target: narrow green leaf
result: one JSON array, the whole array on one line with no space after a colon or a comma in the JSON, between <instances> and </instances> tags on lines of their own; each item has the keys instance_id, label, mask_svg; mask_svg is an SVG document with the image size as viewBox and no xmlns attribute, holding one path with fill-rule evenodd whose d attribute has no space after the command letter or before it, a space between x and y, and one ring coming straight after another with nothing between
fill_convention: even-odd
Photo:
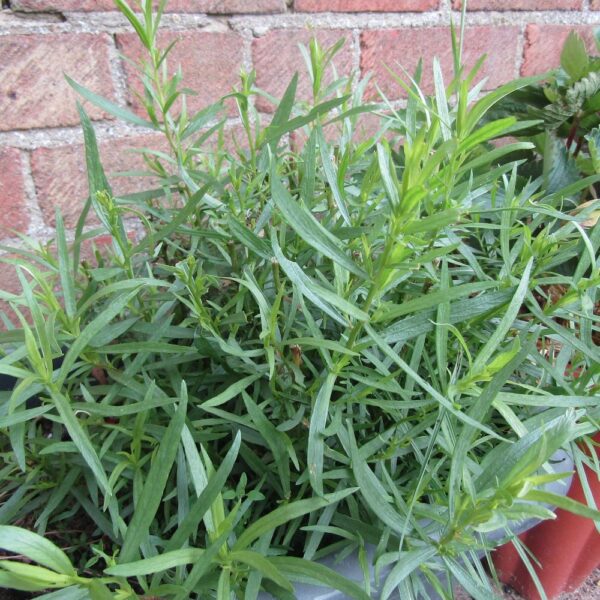
<instances>
[{"instance_id":1,"label":"narrow green leaf","mask_svg":"<svg viewBox=\"0 0 600 600\"><path fill-rule=\"evenodd\" d=\"M63 219L59 208L57 206L56 211L56 236L58 255L58 264L62 290L66 313L69 318L73 318L76 312L76 301L73 278L69 266L69 259Z\"/></svg>"},{"instance_id":2,"label":"narrow green leaf","mask_svg":"<svg viewBox=\"0 0 600 600\"><path fill-rule=\"evenodd\" d=\"M525 269L514 296L509 305L505 314L484 346L479 352L474 361L472 371L476 372L482 369L501 343L505 341L507 333L513 325L528 291L530 275L533 265L533 259L530 259Z\"/></svg>"},{"instance_id":3,"label":"narrow green leaf","mask_svg":"<svg viewBox=\"0 0 600 600\"><path fill-rule=\"evenodd\" d=\"M398 553L399 557L386 579L381 592L381 600L387 600L404 579L405 579L417 568L435 555L438 550L434 547L425 547L415 550Z\"/></svg>"},{"instance_id":4,"label":"narrow green leaf","mask_svg":"<svg viewBox=\"0 0 600 600\"><path fill-rule=\"evenodd\" d=\"M369 600L370 596L358 585L354 582L341 575L332 569L316 562L310 561L300 558L285 556L276 556L270 558L270 562L274 565L292 581L305 582L309 582L316 585L323 585L333 589L338 590L350 598L357 600Z\"/></svg>"},{"instance_id":5,"label":"narrow green leaf","mask_svg":"<svg viewBox=\"0 0 600 600\"><path fill-rule=\"evenodd\" d=\"M228 569L222 569L218 581L216 599L219 600L231 600L231 571Z\"/></svg>"},{"instance_id":6,"label":"narrow green leaf","mask_svg":"<svg viewBox=\"0 0 600 600\"><path fill-rule=\"evenodd\" d=\"M468 173L482 167L490 168L490 166L494 166L505 156L518 151L527 150L531 150L535 148L534 144L527 142L514 142L485 152L478 155L459 169L461 173Z\"/></svg>"},{"instance_id":7,"label":"narrow green leaf","mask_svg":"<svg viewBox=\"0 0 600 600\"><path fill-rule=\"evenodd\" d=\"M501 444L488 451L481 464L481 470L475 481L478 490L484 491L489 487L500 487L520 482L540 469L545 462L549 460L558 449L575 439L578 433L577 428L575 411L568 411L551 421L531 430L515 442Z\"/></svg>"},{"instance_id":8,"label":"narrow green leaf","mask_svg":"<svg viewBox=\"0 0 600 600\"><path fill-rule=\"evenodd\" d=\"M323 483L322 479L323 469L324 441L324 431L329 411L329 404L332 391L337 377L335 373L329 373L321 386L315 400L310 419L307 453L307 459L310 482L314 490L319 496L323 496Z\"/></svg>"},{"instance_id":9,"label":"narrow green leaf","mask_svg":"<svg viewBox=\"0 0 600 600\"><path fill-rule=\"evenodd\" d=\"M384 188L391 205L396 208L400 203L398 187L398 183L392 172L394 164L391 158L391 153L389 145L386 141L384 141L377 145L377 154L379 170Z\"/></svg>"},{"instance_id":10,"label":"narrow green leaf","mask_svg":"<svg viewBox=\"0 0 600 600\"><path fill-rule=\"evenodd\" d=\"M87 589L78 585L76 586L72 586L35 597L39 600L90 600L90 596ZM2 586L0 579L0 587Z\"/></svg>"},{"instance_id":11,"label":"narrow green leaf","mask_svg":"<svg viewBox=\"0 0 600 600\"><path fill-rule=\"evenodd\" d=\"M259 432L271 450L276 464L281 483L284 496L288 499L291 495L289 457L287 448L291 443L288 438L288 444L286 444L287 435L278 430L265 415L264 413L254 401L246 392L242 392L242 396L249 416Z\"/></svg>"},{"instance_id":12,"label":"narrow green leaf","mask_svg":"<svg viewBox=\"0 0 600 600\"><path fill-rule=\"evenodd\" d=\"M100 354L137 354L141 352L164 354L183 354L196 353L196 349L192 346L179 345L166 342L142 341L136 342L127 342L112 344L105 346L96 346L95 351Z\"/></svg>"},{"instance_id":13,"label":"narrow green leaf","mask_svg":"<svg viewBox=\"0 0 600 600\"><path fill-rule=\"evenodd\" d=\"M271 171L271 190L273 199L287 223L295 230L305 242L341 266L362 278L367 278L366 273L360 268L353 261L341 248L341 242L335 236L322 226L301 202L295 201L281 182L273 164Z\"/></svg>"},{"instance_id":14,"label":"narrow green leaf","mask_svg":"<svg viewBox=\"0 0 600 600\"><path fill-rule=\"evenodd\" d=\"M448 323L450 315L450 304L448 300L443 300L438 306L436 319L437 323L435 331L435 339L438 376L444 390L447 388L448 354L448 336L449 328ZM451 283L448 271L448 263L445 259L442 263L442 268L440 280L440 286L442 291L449 292Z\"/></svg>"},{"instance_id":15,"label":"narrow green leaf","mask_svg":"<svg viewBox=\"0 0 600 600\"><path fill-rule=\"evenodd\" d=\"M273 255L269 244L245 226L232 216L228 216L227 219L229 230L233 236L247 248L262 258L270 260Z\"/></svg>"},{"instance_id":16,"label":"narrow green leaf","mask_svg":"<svg viewBox=\"0 0 600 600\"><path fill-rule=\"evenodd\" d=\"M299 292L337 322L344 326L349 325L344 318L337 310L328 303L324 301L316 291L311 280L303 271L297 263L289 260L284 256L278 243L274 236L272 242L274 255L278 263Z\"/></svg>"},{"instance_id":17,"label":"narrow green leaf","mask_svg":"<svg viewBox=\"0 0 600 600\"><path fill-rule=\"evenodd\" d=\"M47 585L44 583L37 583L30 579L29 578L4 571L1 568L3 561L0 561L0 589L15 590L29 592L38 592L47 589Z\"/></svg>"},{"instance_id":18,"label":"narrow green leaf","mask_svg":"<svg viewBox=\"0 0 600 600\"><path fill-rule=\"evenodd\" d=\"M189 537L197 532L200 522L208 511L217 497L221 492L234 465L238 455L241 442L241 435L238 431L231 446L221 464L213 475L211 475L207 483L195 502L191 505L190 510L164 548L169 551L181 548Z\"/></svg>"},{"instance_id":19,"label":"narrow green leaf","mask_svg":"<svg viewBox=\"0 0 600 600\"><path fill-rule=\"evenodd\" d=\"M81 105L77 103L84 139L84 143L90 202L98 218L108 233L112 231L112 224L104 208L98 201L98 193L105 193L112 197L112 190L108 182L101 161L96 136L91 120ZM125 234L123 230L123 239L125 239Z\"/></svg>"},{"instance_id":20,"label":"narrow green leaf","mask_svg":"<svg viewBox=\"0 0 600 600\"><path fill-rule=\"evenodd\" d=\"M206 184L193 193L192 197L188 199L185 204L180 210L176 211L173 217L167 224L144 237L132 251L132 255L139 253L148 246L152 248L161 241L167 238L183 224L197 211L198 204L204 199L208 191L212 187L211 184Z\"/></svg>"},{"instance_id":21,"label":"narrow green leaf","mask_svg":"<svg viewBox=\"0 0 600 600\"><path fill-rule=\"evenodd\" d=\"M108 587L98 579L94 579L89 583L88 588L89 596L89 600L114 600L114 595Z\"/></svg>"},{"instance_id":22,"label":"narrow green leaf","mask_svg":"<svg viewBox=\"0 0 600 600\"><path fill-rule=\"evenodd\" d=\"M81 425L70 404L70 400L53 386L49 390L50 395L55 405L63 423L67 430L71 439L79 451L82 457L93 473L98 483L107 497L112 496L112 490L101 462L85 430Z\"/></svg>"},{"instance_id":23,"label":"narrow green leaf","mask_svg":"<svg viewBox=\"0 0 600 600\"><path fill-rule=\"evenodd\" d=\"M34 375L33 373L24 369L7 364L0 361L0 374L15 378L24 380Z\"/></svg>"},{"instance_id":24,"label":"narrow green leaf","mask_svg":"<svg viewBox=\"0 0 600 600\"><path fill-rule=\"evenodd\" d=\"M496 439L504 439L488 427L474 420L455 406L450 400L441 394L427 381L418 374L397 354L392 349L373 329L369 324L365 324L365 329L373 342L417 384L439 402L439 404L445 408L463 422L472 426Z\"/></svg>"},{"instance_id":25,"label":"narrow green leaf","mask_svg":"<svg viewBox=\"0 0 600 600\"><path fill-rule=\"evenodd\" d=\"M70 86L83 97L102 110L128 123L146 128L157 129L152 123L142 118L128 110L91 91L85 87L76 82L67 75L65 77Z\"/></svg>"},{"instance_id":26,"label":"narrow green leaf","mask_svg":"<svg viewBox=\"0 0 600 600\"><path fill-rule=\"evenodd\" d=\"M458 561L446 556L443 559L449 573L451 573L470 596L475 600L499 600L499 598L493 590L487 580L484 584L464 569L462 565Z\"/></svg>"},{"instance_id":27,"label":"narrow green leaf","mask_svg":"<svg viewBox=\"0 0 600 600\"><path fill-rule=\"evenodd\" d=\"M203 109L193 116L182 134L180 139L184 140L204 127L219 114L219 112L223 110L223 105L222 101L220 101ZM217 129L221 127L224 121L220 121L216 127ZM201 142L196 141L195 144L199 144Z\"/></svg>"},{"instance_id":28,"label":"narrow green leaf","mask_svg":"<svg viewBox=\"0 0 600 600\"><path fill-rule=\"evenodd\" d=\"M125 536L119 559L120 564L131 562L137 557L140 545L146 540L153 520L160 505L161 500L171 469L176 457L187 412L187 395L184 391L181 396L179 405L163 436L147 476Z\"/></svg>"},{"instance_id":29,"label":"narrow green leaf","mask_svg":"<svg viewBox=\"0 0 600 600\"><path fill-rule=\"evenodd\" d=\"M114 298L104 311L100 313L97 317L86 326L70 347L64 358L56 380L56 386L60 387L67 377L73 365L80 355L97 334L101 332L110 322L114 318L120 313L134 296L138 293L138 289L134 289L128 293Z\"/></svg>"},{"instance_id":30,"label":"narrow green leaf","mask_svg":"<svg viewBox=\"0 0 600 600\"><path fill-rule=\"evenodd\" d=\"M450 125L450 118L445 88L442 71L438 57L433 57L433 70L436 105L437 110L440 121L440 126L443 140L446 141L450 140L452 136Z\"/></svg>"},{"instance_id":31,"label":"narrow green leaf","mask_svg":"<svg viewBox=\"0 0 600 600\"><path fill-rule=\"evenodd\" d=\"M227 520L226 522L222 523L223 533L211 543L199 560L197 560L189 574L184 580L181 592L175 596L175 600L188 600L193 590L201 579L215 567L214 562L218 554L230 533L232 527L231 520Z\"/></svg>"},{"instance_id":32,"label":"narrow green leaf","mask_svg":"<svg viewBox=\"0 0 600 600\"><path fill-rule=\"evenodd\" d=\"M540 490L531 490L524 497L525 500L548 504L588 519L598 522L600 522L600 511L594 509L567 496L560 495Z\"/></svg>"},{"instance_id":33,"label":"narrow green leaf","mask_svg":"<svg viewBox=\"0 0 600 600\"><path fill-rule=\"evenodd\" d=\"M331 340L320 338L303 337L299 338L290 338L285 340L285 345L298 345L302 347L317 348L323 348L342 354L346 354L350 356L358 356L358 354L341 343Z\"/></svg>"},{"instance_id":34,"label":"narrow green leaf","mask_svg":"<svg viewBox=\"0 0 600 600\"><path fill-rule=\"evenodd\" d=\"M530 301L528 304L528 308L536 318L561 339L561 343L569 345L588 357L594 363L600 363L600 351L594 346L587 345L575 335L567 328L557 323L557 320L546 315L539 308L537 300L530 294Z\"/></svg>"},{"instance_id":35,"label":"narrow green leaf","mask_svg":"<svg viewBox=\"0 0 600 600\"><path fill-rule=\"evenodd\" d=\"M381 483L374 474L360 453L351 427L348 427L348 434L352 464L352 470L356 479L361 495L374 515L394 531L400 536L404 535L407 525L406 521L388 501L389 495L385 490Z\"/></svg>"},{"instance_id":36,"label":"narrow green leaf","mask_svg":"<svg viewBox=\"0 0 600 600\"><path fill-rule=\"evenodd\" d=\"M307 206L313 205L314 199L315 188L316 168L317 164L316 155L317 129L313 128L303 151L302 158L303 162L302 166L303 168L300 192L300 196Z\"/></svg>"},{"instance_id":37,"label":"narrow green leaf","mask_svg":"<svg viewBox=\"0 0 600 600\"><path fill-rule=\"evenodd\" d=\"M489 110L496 104L505 97L514 92L530 85L534 85L544 79L545 75L539 75L511 81L503 85L486 95L475 103L469 110L466 126L468 132L473 131Z\"/></svg>"},{"instance_id":38,"label":"narrow green leaf","mask_svg":"<svg viewBox=\"0 0 600 600\"><path fill-rule=\"evenodd\" d=\"M296 501L280 507L259 519L247 527L242 533L234 545L232 550L242 550L246 548L265 533L271 531L288 522L295 519L339 501L356 492L358 488L353 488L330 494L326 494L320 498L313 498Z\"/></svg>"},{"instance_id":39,"label":"narrow green leaf","mask_svg":"<svg viewBox=\"0 0 600 600\"><path fill-rule=\"evenodd\" d=\"M260 555L260 553L244 550L230 552L227 559L243 563L258 571L264 576L273 581L282 588L291 592L293 591L293 587L286 577L284 577L273 563L271 559Z\"/></svg>"},{"instance_id":40,"label":"narrow green leaf","mask_svg":"<svg viewBox=\"0 0 600 600\"><path fill-rule=\"evenodd\" d=\"M290 120L281 126L275 127L265 137L265 142L272 144L274 140L279 140L285 134L298 129L316 120L322 115L326 114L341 105L349 99L347 95L327 100L316 106L305 115L301 115Z\"/></svg>"},{"instance_id":41,"label":"narrow green leaf","mask_svg":"<svg viewBox=\"0 0 600 600\"><path fill-rule=\"evenodd\" d=\"M57 573L55 571L34 565L22 563L16 561L4 559L0 561L0 568L5 570L18 577L29 581L35 584L45 584L45 587L51 588L56 587L65 587L72 584L74 576Z\"/></svg>"},{"instance_id":42,"label":"narrow green leaf","mask_svg":"<svg viewBox=\"0 0 600 600\"><path fill-rule=\"evenodd\" d=\"M322 168L336 205L346 224L351 227L351 222L350 217L344 196L344 190L338 186L338 179L336 174L334 165L329 154L329 148L322 131L322 127L317 127L317 140L320 152Z\"/></svg>"},{"instance_id":43,"label":"narrow green leaf","mask_svg":"<svg viewBox=\"0 0 600 600\"><path fill-rule=\"evenodd\" d=\"M216 407L221 405L238 396L241 392L245 390L261 376L260 374L256 374L247 376L234 383L222 392L210 399L204 402L199 406L203 407Z\"/></svg>"},{"instance_id":44,"label":"narrow green leaf","mask_svg":"<svg viewBox=\"0 0 600 600\"><path fill-rule=\"evenodd\" d=\"M495 120L484 124L478 128L470 135L460 142L458 149L458 153L466 152L481 145L486 142L499 136L508 135L507 130L511 129L515 125L517 121L515 117L506 117L501 119Z\"/></svg>"},{"instance_id":45,"label":"narrow green leaf","mask_svg":"<svg viewBox=\"0 0 600 600\"><path fill-rule=\"evenodd\" d=\"M295 73L284 93L278 105L270 124L266 129L264 133L265 138L271 147L272 152L275 152L276 147L283 134L283 130L285 123L289 120L294 104L298 81L298 73Z\"/></svg>"},{"instance_id":46,"label":"narrow green leaf","mask_svg":"<svg viewBox=\"0 0 600 600\"><path fill-rule=\"evenodd\" d=\"M502 290L489 292L474 298L468 298L459 302L452 302L450 308L450 324L455 324L473 320L502 306L514 297L514 288L510 290ZM387 343L391 344L405 341L434 329L435 309L426 309L416 315L397 321L382 331L382 335Z\"/></svg>"},{"instance_id":47,"label":"narrow green leaf","mask_svg":"<svg viewBox=\"0 0 600 600\"><path fill-rule=\"evenodd\" d=\"M528 342L523 344L520 352L506 365L495 374L492 379L485 387L473 405L469 408L468 413L470 417L477 421L483 421L499 391L506 383L512 374L535 347L536 339L533 335ZM472 427L465 425L460 432L456 441L452 455L451 468L449 480L449 492L451 514L453 514L456 499L460 490L460 485L467 454L470 449L475 431Z\"/></svg>"},{"instance_id":48,"label":"narrow green leaf","mask_svg":"<svg viewBox=\"0 0 600 600\"><path fill-rule=\"evenodd\" d=\"M131 8L125 0L115 0L116 5L125 16L135 30L140 40L147 49L151 50L151 41L143 24L140 22Z\"/></svg>"},{"instance_id":49,"label":"narrow green leaf","mask_svg":"<svg viewBox=\"0 0 600 600\"><path fill-rule=\"evenodd\" d=\"M11 427L19 423L30 422L51 410L53 406L47 405L15 412L5 416L0 416L0 429Z\"/></svg>"},{"instance_id":50,"label":"narrow green leaf","mask_svg":"<svg viewBox=\"0 0 600 600\"><path fill-rule=\"evenodd\" d=\"M50 541L39 535L22 528L8 525L0 525L0 548L8 552L24 556L35 562L63 575L75 576L76 572L69 559L64 552Z\"/></svg>"},{"instance_id":51,"label":"narrow green leaf","mask_svg":"<svg viewBox=\"0 0 600 600\"><path fill-rule=\"evenodd\" d=\"M200 559L204 553L204 549L190 548L184 548L167 552L157 556L128 563L124 563L105 569L105 573L112 576L125 577L134 577L147 575L174 568L183 565L193 563Z\"/></svg>"}]
</instances>

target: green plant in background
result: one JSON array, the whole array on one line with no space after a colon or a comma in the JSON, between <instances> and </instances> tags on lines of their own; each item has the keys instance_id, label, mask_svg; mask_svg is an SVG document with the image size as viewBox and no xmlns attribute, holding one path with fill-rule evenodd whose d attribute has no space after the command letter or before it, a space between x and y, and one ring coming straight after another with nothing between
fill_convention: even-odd
<instances>
[{"instance_id":1,"label":"green plant in background","mask_svg":"<svg viewBox=\"0 0 600 600\"><path fill-rule=\"evenodd\" d=\"M556 191L584 176L600 173L599 149L600 139L600 58L588 54L583 40L577 32L571 32L565 41L561 54L561 67L550 73L543 81L516 91L503 99L492 112L495 119L503 115L515 115L521 121L528 119L537 120L531 127L520 134L535 142L535 151L524 154L531 163L522 173L542 177L544 189L551 192ZM596 188L591 186L581 196L580 202L595 198L597 194ZM600 49L600 41L596 36L596 47Z\"/></svg>"},{"instance_id":2,"label":"green plant in background","mask_svg":"<svg viewBox=\"0 0 600 600\"><path fill-rule=\"evenodd\" d=\"M456 580L476 599L495 594L479 559L497 545L484 535L495 529L518 545L511 525L528 517L551 518L546 502L597 519L592 497L587 507L539 488L556 477L544 467L558 448L569 448L586 487L584 465L597 466L584 450L597 426L598 363L596 300L600 227L587 231L580 224L595 206L574 217L564 212L564 204L600 179L594 174L548 194L541 178L524 182L510 155L535 147L524 140L490 150L485 144L533 126L514 117L485 120L500 101L538 79L517 80L481 97L475 74L461 71L461 42L454 34L455 74L447 86L438 61L433 62L435 95L427 98L419 88L420 70L407 85L407 109L393 110L363 103L366 82L328 76L339 45L325 51L314 40L305 52L311 84L310 100L297 101L298 76L294 77L266 126L254 107L254 73L242 74L239 90L195 115L188 115L181 74L169 75L166 51L155 46L164 1L155 14L148 0L136 15L123 0L116 0L148 51L141 68L145 120L71 82L84 98L125 121L164 133L170 152L145 151L147 167L161 184L145 192L115 198L103 171L92 125L80 106L91 193L71 245L58 214L56 246L10 250L24 293L0 293L20 319L0 336L0 374L14 378L14 390L0 393L2 473L0 516L0 587L47 592L44 598L257 598L261 589L278 598L293 598L292 582L317 582L359 599L372 596L370 565L379 573L392 566L382 582L381 597L429 597L426 584L447 599ZM365 581L350 581L317 560L332 553L342 558L357 551ZM223 111L228 102L236 105L245 139L228 142ZM85 246L100 233L110 233L112 249L89 257ZM379 133L360 135L360 116L367 111L380 119ZM103 226L87 232L83 225L92 208ZM126 234L131 217L139 222L144 233L136 239ZM560 275L559 266L576 259L571 276Z\"/></svg>"}]
</instances>

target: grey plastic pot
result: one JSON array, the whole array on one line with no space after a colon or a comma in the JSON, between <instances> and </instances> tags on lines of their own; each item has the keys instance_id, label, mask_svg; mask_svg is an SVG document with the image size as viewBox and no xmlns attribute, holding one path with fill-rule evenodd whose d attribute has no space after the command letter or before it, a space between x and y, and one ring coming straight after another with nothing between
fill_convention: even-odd
<instances>
[{"instance_id":1,"label":"grey plastic pot","mask_svg":"<svg viewBox=\"0 0 600 600\"><path fill-rule=\"evenodd\" d=\"M334 554L317 562L334 570L339 574L362 585L364 579L357 552L338 562ZM351 600L344 593L332 589L306 583L298 583L293 586L297 600ZM567 452L560 450L553 455L550 463L555 473L572 473L574 466L572 458ZM381 586L393 565L389 566L380 570L379 579L375 580L374 570L371 568L371 598L375 600L379 599ZM542 489L555 494L566 495L570 487L572 475L563 479L546 484ZM518 535L530 529L540 522L536 517L520 522L511 523L511 530ZM439 596L423 576L422 581L426 596L420 595L420 600L439 600ZM503 529L499 529L486 534L488 540L494 542L502 540L505 535ZM375 551L375 547L368 547L367 552L370 561L372 564ZM272 596L266 593L259 594L259 600L271 600Z\"/></svg>"}]
</instances>

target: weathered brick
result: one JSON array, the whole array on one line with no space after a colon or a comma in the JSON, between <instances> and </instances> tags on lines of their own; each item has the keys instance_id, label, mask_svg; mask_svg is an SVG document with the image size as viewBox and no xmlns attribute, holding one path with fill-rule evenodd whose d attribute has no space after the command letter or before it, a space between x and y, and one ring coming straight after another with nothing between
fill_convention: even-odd
<instances>
[{"instance_id":1,"label":"weathered brick","mask_svg":"<svg viewBox=\"0 0 600 600\"><path fill-rule=\"evenodd\" d=\"M158 44L166 48L174 39L178 40L168 57L169 65L173 73L180 64L183 72L183 86L192 89L197 95L191 95L186 98L188 110L196 111L205 107L231 91L234 84L238 83L242 64L242 52L243 40L238 34L227 32L205 32L185 31L176 33L166 32L159 34ZM117 36L118 45L125 56L136 61L143 55L143 49L135 34L124 34ZM131 91L141 93L143 88L135 69L126 63L127 80ZM130 100L135 111L143 114L143 108L135 95L131 94Z\"/></svg>"},{"instance_id":2,"label":"weathered brick","mask_svg":"<svg viewBox=\"0 0 600 600\"><path fill-rule=\"evenodd\" d=\"M67 227L74 227L88 194L88 188L83 145L79 144L49 148L42 148L32 151L32 172L39 203L45 220L49 225L54 225L56 207L60 208ZM165 150L162 137L155 135L147 137L126 138L101 142L99 146L103 166L115 194L125 194L151 187L150 178L111 177L113 173L144 169L143 158L138 154L127 151L133 148L138 148L146 146L159 150ZM93 216L89 222L98 223Z\"/></svg>"},{"instance_id":3,"label":"weathered brick","mask_svg":"<svg viewBox=\"0 0 600 600\"><path fill-rule=\"evenodd\" d=\"M0 237L11 237L11 230L25 232L29 224L29 217L26 205L21 158L18 150L14 148L0 148Z\"/></svg>"},{"instance_id":4,"label":"weathered brick","mask_svg":"<svg viewBox=\"0 0 600 600\"><path fill-rule=\"evenodd\" d=\"M64 78L65 72L83 85L106 97L114 97L114 91L109 65L109 37L104 34L83 34L13 35L0 36L0 55L2 62L0 77L0 130L7 130L74 125L80 122L75 104L77 97ZM100 118L105 116L99 109L89 107L91 118Z\"/></svg>"},{"instance_id":5,"label":"weathered brick","mask_svg":"<svg viewBox=\"0 0 600 600\"><path fill-rule=\"evenodd\" d=\"M538 11L555 10L581 10L583 7L583 0L469 0L467 4L467 9L471 11L479 11L492 10L497 11L518 10L534 10ZM463 6L461 0L454 0L453 7L458 10Z\"/></svg>"},{"instance_id":6,"label":"weathered brick","mask_svg":"<svg viewBox=\"0 0 600 600\"><path fill-rule=\"evenodd\" d=\"M213 14L254 13L282 12L285 8L285 0L170 0L167 5L166 12L206 13ZM17 10L30 11L112 11L117 10L113 0L13 0L11 6Z\"/></svg>"},{"instance_id":7,"label":"weathered brick","mask_svg":"<svg viewBox=\"0 0 600 600\"><path fill-rule=\"evenodd\" d=\"M295 72L299 72L299 80L297 94L297 98L307 100L313 96L305 62L298 47L299 43L308 46L311 39L315 34L322 47L329 47L333 45L341 38L346 38L346 42L333 61L339 76L351 74L352 66L351 37L349 32L344 30L322 30L315 32L304 30L272 30L263 36L253 40L252 51L253 61L257 76L257 85L277 98L281 97L291 80ZM273 111L273 105L260 97L256 103L263 111ZM328 81L331 81L331 70L328 74Z\"/></svg>"},{"instance_id":8,"label":"weathered brick","mask_svg":"<svg viewBox=\"0 0 600 600\"><path fill-rule=\"evenodd\" d=\"M297 11L306 12L398 12L414 11L419 12L430 10L436 10L439 6L439 0L295 0L294 7Z\"/></svg>"},{"instance_id":9,"label":"weathered brick","mask_svg":"<svg viewBox=\"0 0 600 600\"><path fill-rule=\"evenodd\" d=\"M560 66L560 56L563 45L570 31L575 30L583 37L589 50L595 52L594 32L591 26L547 25L529 24L526 30L524 56L521 72L524 76L540 74Z\"/></svg>"},{"instance_id":10,"label":"weathered brick","mask_svg":"<svg viewBox=\"0 0 600 600\"><path fill-rule=\"evenodd\" d=\"M389 72L386 65L405 80L401 67L412 75L418 63L419 59L423 58L423 74L420 86L428 93L433 90L432 60L435 55L439 58L447 84L453 76L453 61L450 34L448 29L443 27L411 28L397 30L380 30L366 31L361 34L361 69L363 73L373 72L376 83L388 97L393 99L406 96L405 92ZM513 78L518 49L519 28L507 26L480 26L467 29L465 39L463 61L468 68L472 67L483 54L488 55L478 78L488 76L486 88L491 89Z\"/></svg>"}]
</instances>

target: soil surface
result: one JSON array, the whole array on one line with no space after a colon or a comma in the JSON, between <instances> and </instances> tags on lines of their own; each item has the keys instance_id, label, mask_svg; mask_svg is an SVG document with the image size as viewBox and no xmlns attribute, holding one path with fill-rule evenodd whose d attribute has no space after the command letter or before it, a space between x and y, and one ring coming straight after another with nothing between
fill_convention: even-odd
<instances>
[{"instance_id":1,"label":"soil surface","mask_svg":"<svg viewBox=\"0 0 600 600\"><path fill-rule=\"evenodd\" d=\"M553 600L600 600L600 568L594 571L578 589L561 595ZM505 600L527 600L506 586L499 596ZM471 600L471 597L462 590L456 596L456 600Z\"/></svg>"}]
</instances>

